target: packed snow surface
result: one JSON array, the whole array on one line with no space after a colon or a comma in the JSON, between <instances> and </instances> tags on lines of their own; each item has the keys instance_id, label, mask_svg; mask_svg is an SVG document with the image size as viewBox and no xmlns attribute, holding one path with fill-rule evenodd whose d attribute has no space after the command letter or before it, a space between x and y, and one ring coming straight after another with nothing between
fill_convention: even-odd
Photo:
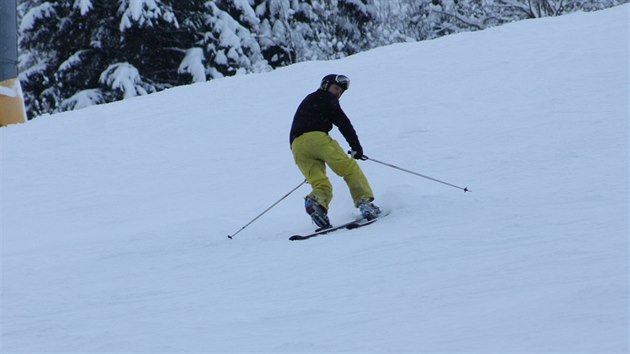
<instances>
[{"instance_id":1,"label":"packed snow surface","mask_svg":"<svg viewBox=\"0 0 630 354\"><path fill-rule=\"evenodd\" d=\"M603 11L519 22L480 32L459 34L431 41L393 45L334 61L301 63L267 73L221 79L47 117L0 129L2 156L2 353L43 352L85 353L344 352L607 353L628 352L628 4ZM352 120L368 156L469 189L469 193L369 161L360 162L377 196L376 203L392 213L370 226L299 242L287 241L290 235L314 230L302 207L310 186L303 186L234 237L227 238L304 180L292 160L287 134L297 105L329 73L344 73L353 81L340 103ZM337 224L357 216L342 178L332 175L335 194L329 216ZM336 130L331 135L348 147Z\"/></svg>"}]
</instances>

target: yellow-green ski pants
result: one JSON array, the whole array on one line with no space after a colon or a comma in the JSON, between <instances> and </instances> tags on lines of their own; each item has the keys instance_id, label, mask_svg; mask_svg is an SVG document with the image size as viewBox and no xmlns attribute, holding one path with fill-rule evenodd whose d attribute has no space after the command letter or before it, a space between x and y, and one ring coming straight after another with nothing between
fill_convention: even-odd
<instances>
[{"instance_id":1,"label":"yellow-green ski pants","mask_svg":"<svg viewBox=\"0 0 630 354\"><path fill-rule=\"evenodd\" d=\"M334 173L344 178L350 192L356 208L360 200L365 199L372 201L374 197L370 186L364 174L355 160L347 156L337 141L329 137L327 133L316 131L303 134L294 140L291 147L295 162L307 181L313 189L309 196L318 201L327 211L329 204L333 197L332 186L326 175L326 164L330 167Z\"/></svg>"}]
</instances>

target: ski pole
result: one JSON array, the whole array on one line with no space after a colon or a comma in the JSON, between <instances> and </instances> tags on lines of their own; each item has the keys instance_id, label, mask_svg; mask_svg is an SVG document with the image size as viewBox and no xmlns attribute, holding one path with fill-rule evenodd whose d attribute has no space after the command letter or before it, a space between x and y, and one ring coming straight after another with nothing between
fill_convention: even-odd
<instances>
[{"instance_id":1,"label":"ski pole","mask_svg":"<svg viewBox=\"0 0 630 354\"><path fill-rule=\"evenodd\" d=\"M465 192L472 192L466 187L463 188L431 177L412 171L399 167L389 163L384 162L371 158L368 157L364 155L365 159L368 160L385 165L386 166L406 172L420 177L434 181L439 183L459 189L463 190Z\"/></svg>"},{"instance_id":2,"label":"ski pole","mask_svg":"<svg viewBox=\"0 0 630 354\"><path fill-rule=\"evenodd\" d=\"M303 185L307 183L306 179L303 181L297 186L290 191L277 201L270 206L257 216L232 235L228 235L228 238L231 239L255 221L287 197Z\"/></svg>"}]
</instances>

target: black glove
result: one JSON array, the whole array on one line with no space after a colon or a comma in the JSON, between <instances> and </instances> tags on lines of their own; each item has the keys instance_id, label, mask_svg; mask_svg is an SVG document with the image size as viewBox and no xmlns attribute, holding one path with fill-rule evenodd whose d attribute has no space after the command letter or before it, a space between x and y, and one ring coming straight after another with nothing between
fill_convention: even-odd
<instances>
[{"instance_id":1,"label":"black glove","mask_svg":"<svg viewBox=\"0 0 630 354\"><path fill-rule=\"evenodd\" d=\"M349 155L350 154L352 158L359 160L367 160L367 158L364 154L363 156L363 151L361 148L355 151L356 150L353 150L349 151Z\"/></svg>"}]
</instances>

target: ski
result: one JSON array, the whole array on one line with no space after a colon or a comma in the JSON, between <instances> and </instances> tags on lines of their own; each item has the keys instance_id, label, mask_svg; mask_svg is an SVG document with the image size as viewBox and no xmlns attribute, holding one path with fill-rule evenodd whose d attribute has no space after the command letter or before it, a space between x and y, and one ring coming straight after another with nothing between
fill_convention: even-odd
<instances>
[{"instance_id":1,"label":"ski","mask_svg":"<svg viewBox=\"0 0 630 354\"><path fill-rule=\"evenodd\" d=\"M369 225L378 219L373 219L369 220L361 218L336 226L327 229L316 231L310 234L304 235L293 235L288 239L292 241L300 240L304 240L326 234L331 233L338 230L345 229L354 229Z\"/></svg>"}]
</instances>

